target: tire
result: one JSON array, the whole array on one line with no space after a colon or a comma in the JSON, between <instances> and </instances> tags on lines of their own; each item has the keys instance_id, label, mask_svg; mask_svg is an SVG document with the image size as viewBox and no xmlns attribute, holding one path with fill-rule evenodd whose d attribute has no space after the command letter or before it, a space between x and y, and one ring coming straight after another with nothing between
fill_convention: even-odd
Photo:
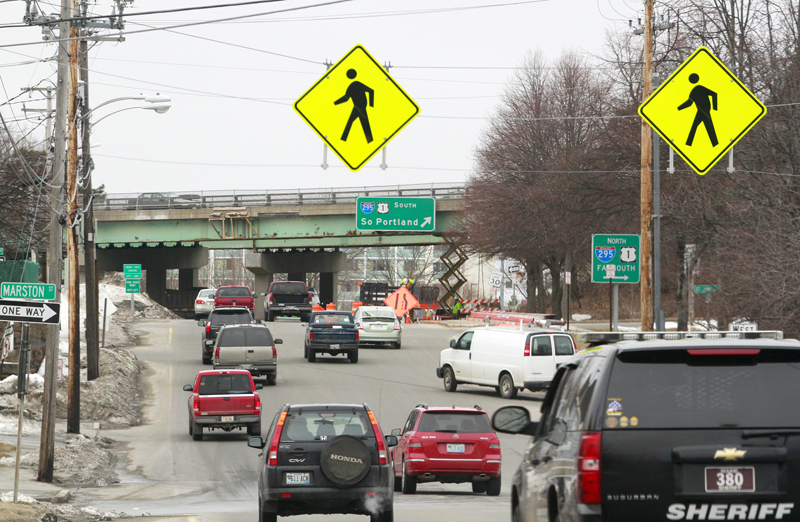
<instances>
[{"instance_id":1,"label":"tire","mask_svg":"<svg viewBox=\"0 0 800 522\"><path fill-rule=\"evenodd\" d=\"M393 522L393 510L389 509L375 514L370 514L370 522Z\"/></svg>"},{"instance_id":2,"label":"tire","mask_svg":"<svg viewBox=\"0 0 800 522\"><path fill-rule=\"evenodd\" d=\"M207 357L203 356L202 358L202 362L204 365L208 365L212 364L212 360L211 357Z\"/></svg>"},{"instance_id":3,"label":"tire","mask_svg":"<svg viewBox=\"0 0 800 522\"><path fill-rule=\"evenodd\" d=\"M192 436L194 441L202 441L203 437L203 427L194 422L193 421L192 430Z\"/></svg>"},{"instance_id":4,"label":"tire","mask_svg":"<svg viewBox=\"0 0 800 522\"><path fill-rule=\"evenodd\" d=\"M248 426L247 429L247 434L251 436L260 436L261 434L261 425L260 421L256 423Z\"/></svg>"},{"instance_id":5,"label":"tire","mask_svg":"<svg viewBox=\"0 0 800 522\"><path fill-rule=\"evenodd\" d=\"M446 366L444 370L443 375L443 383L445 391L450 392L456 391L457 387L457 383L454 374L453 370L450 366Z\"/></svg>"},{"instance_id":6,"label":"tire","mask_svg":"<svg viewBox=\"0 0 800 522\"><path fill-rule=\"evenodd\" d=\"M499 496L501 489L501 477L499 476L495 478L490 478L486 486L486 492L488 496Z\"/></svg>"},{"instance_id":7,"label":"tire","mask_svg":"<svg viewBox=\"0 0 800 522\"><path fill-rule=\"evenodd\" d=\"M348 358L350 362L354 364L358 362L358 358L359 354L357 349L348 353Z\"/></svg>"},{"instance_id":8,"label":"tire","mask_svg":"<svg viewBox=\"0 0 800 522\"><path fill-rule=\"evenodd\" d=\"M273 314L269 312L265 312L265 321L268 322L273 322L274 320L274 314Z\"/></svg>"},{"instance_id":9,"label":"tire","mask_svg":"<svg viewBox=\"0 0 800 522\"><path fill-rule=\"evenodd\" d=\"M307 359L308 359L309 355L309 348L307 344L304 344L304 358Z\"/></svg>"},{"instance_id":10,"label":"tire","mask_svg":"<svg viewBox=\"0 0 800 522\"><path fill-rule=\"evenodd\" d=\"M401 349L401 344L400 342L396 342L395 344L394 342L394 349Z\"/></svg>"},{"instance_id":11,"label":"tire","mask_svg":"<svg viewBox=\"0 0 800 522\"><path fill-rule=\"evenodd\" d=\"M193 434L193 421L190 415L189 422L189 435L192 436Z\"/></svg>"},{"instance_id":12,"label":"tire","mask_svg":"<svg viewBox=\"0 0 800 522\"><path fill-rule=\"evenodd\" d=\"M267 384L271 386L272 386L276 385L277 374L267 374L266 376Z\"/></svg>"},{"instance_id":13,"label":"tire","mask_svg":"<svg viewBox=\"0 0 800 522\"><path fill-rule=\"evenodd\" d=\"M320 468L324 476L335 485L342 488L352 487L362 481L370 472L372 461L371 452L359 438L347 435L341 435L328 442L322 450L320 457Z\"/></svg>"},{"instance_id":14,"label":"tire","mask_svg":"<svg viewBox=\"0 0 800 522\"><path fill-rule=\"evenodd\" d=\"M474 481L476 482L472 482L472 489L473 493L485 493L487 489L487 482L483 481Z\"/></svg>"},{"instance_id":15,"label":"tire","mask_svg":"<svg viewBox=\"0 0 800 522\"><path fill-rule=\"evenodd\" d=\"M517 394L517 390L514 384L513 379L510 374L505 373L500 377L499 384L499 393L502 398L507 399L514 399Z\"/></svg>"},{"instance_id":16,"label":"tire","mask_svg":"<svg viewBox=\"0 0 800 522\"><path fill-rule=\"evenodd\" d=\"M277 513L273 512L268 512L262 511L259 504L259 522L277 522Z\"/></svg>"},{"instance_id":17,"label":"tire","mask_svg":"<svg viewBox=\"0 0 800 522\"><path fill-rule=\"evenodd\" d=\"M415 477L410 477L406 472L405 466L405 462L403 462L402 474L401 481L401 489L403 494L415 494L416 490L417 482Z\"/></svg>"},{"instance_id":18,"label":"tire","mask_svg":"<svg viewBox=\"0 0 800 522\"><path fill-rule=\"evenodd\" d=\"M309 348L308 351L308 358L307 356L308 362L313 363L316 361L316 354L313 350Z\"/></svg>"},{"instance_id":19,"label":"tire","mask_svg":"<svg viewBox=\"0 0 800 522\"><path fill-rule=\"evenodd\" d=\"M402 490L402 477L400 476L394 476L394 491L397 492L401 492Z\"/></svg>"}]
</instances>

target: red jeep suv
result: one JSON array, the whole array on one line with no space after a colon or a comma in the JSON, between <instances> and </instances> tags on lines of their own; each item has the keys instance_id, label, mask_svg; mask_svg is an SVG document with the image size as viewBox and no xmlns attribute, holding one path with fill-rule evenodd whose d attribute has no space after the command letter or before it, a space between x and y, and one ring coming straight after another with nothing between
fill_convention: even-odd
<instances>
[{"instance_id":1,"label":"red jeep suv","mask_svg":"<svg viewBox=\"0 0 800 522\"><path fill-rule=\"evenodd\" d=\"M395 481L394 485L395 491L401 491L405 494L414 494L418 482L460 483L471 482L473 492L497 496L501 489L501 454L500 443L486 412L477 405L472 408L440 407L429 408L426 404L420 404L412 410L404 427L393 430L392 434L398 436L398 445L392 449Z\"/></svg>"}]
</instances>

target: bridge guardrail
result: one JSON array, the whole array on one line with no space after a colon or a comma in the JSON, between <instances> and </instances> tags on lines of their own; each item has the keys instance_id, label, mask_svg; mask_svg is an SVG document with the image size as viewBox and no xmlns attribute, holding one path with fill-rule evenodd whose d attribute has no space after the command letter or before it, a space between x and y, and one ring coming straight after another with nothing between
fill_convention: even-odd
<instances>
[{"instance_id":1,"label":"bridge guardrail","mask_svg":"<svg viewBox=\"0 0 800 522\"><path fill-rule=\"evenodd\" d=\"M464 197L466 189L465 184L445 183L342 188L279 190L204 191L178 194L166 192L129 193L98 195L93 198L94 211L115 210L177 209L198 208L241 207L287 205L301 205L355 203L357 197L433 197L439 199L459 199Z\"/></svg>"}]
</instances>

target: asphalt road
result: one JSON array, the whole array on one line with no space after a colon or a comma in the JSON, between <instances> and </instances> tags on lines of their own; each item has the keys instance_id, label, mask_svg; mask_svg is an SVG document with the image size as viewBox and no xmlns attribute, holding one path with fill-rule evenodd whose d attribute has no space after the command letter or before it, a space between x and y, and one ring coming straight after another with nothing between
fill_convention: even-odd
<instances>
[{"instance_id":1,"label":"asphalt road","mask_svg":"<svg viewBox=\"0 0 800 522\"><path fill-rule=\"evenodd\" d=\"M75 492L90 504L104 511L124 512L130 515L174 516L192 522L257 521L257 451L246 446L246 432L206 432L203 441L193 441L188 432L187 392L181 386L192 383L197 371L211 368L201 364L200 345L201 330L194 321L184 320L144 322L140 327L142 346L132 349L145 364L144 425L123 430L104 430L100 433L125 443L128 467L121 470L122 484ZM275 413L284 403L314 403L319 402L366 403L375 411L385 434L403 425L411 409L419 403L433 405L481 406L490 413L509 402L527 406L536 418L542 395L523 391L515 401L504 401L489 387L460 386L456 393L447 393L435 374L439 353L460 330L432 324L404 325L402 349L363 348L357 365L342 357L320 356L313 365L303 358L303 329L297 321L279 321L271 325L275 337L284 339L280 346L277 386L266 386L261 391L264 435ZM395 494L395 520L420 522L448 520L471 521L507 520L510 512L510 477L520 461L527 437L500 435L503 459L503 489L499 498L472 493L469 485L421 484L416 495ZM355 520L357 515L305 516L302 520L313 522Z\"/></svg>"}]
</instances>

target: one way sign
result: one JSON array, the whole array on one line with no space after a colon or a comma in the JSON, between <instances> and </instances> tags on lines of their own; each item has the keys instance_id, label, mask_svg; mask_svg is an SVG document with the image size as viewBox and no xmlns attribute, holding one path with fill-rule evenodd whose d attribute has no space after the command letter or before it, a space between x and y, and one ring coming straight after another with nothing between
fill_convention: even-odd
<instances>
[{"instance_id":1,"label":"one way sign","mask_svg":"<svg viewBox=\"0 0 800 522\"><path fill-rule=\"evenodd\" d=\"M59 321L60 303L40 302L12 301L0 300L0 320L5 321L12 321L34 323L57 324Z\"/></svg>"}]
</instances>

